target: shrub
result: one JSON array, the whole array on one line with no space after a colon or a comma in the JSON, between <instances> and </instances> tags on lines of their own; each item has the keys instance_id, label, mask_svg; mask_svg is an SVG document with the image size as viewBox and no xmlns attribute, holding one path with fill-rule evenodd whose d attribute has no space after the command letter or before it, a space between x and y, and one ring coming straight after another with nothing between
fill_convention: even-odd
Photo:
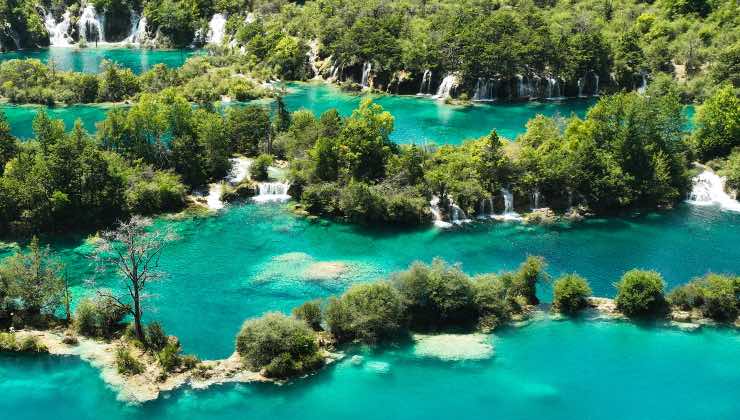
<instances>
[{"instance_id":1,"label":"shrub","mask_svg":"<svg viewBox=\"0 0 740 420\"><path fill-rule=\"evenodd\" d=\"M339 206L341 211L345 218L354 223L363 224L369 224L385 220L385 202L384 197L379 191L364 183L354 182L343 188L340 193L339 200Z\"/></svg>"},{"instance_id":2,"label":"shrub","mask_svg":"<svg viewBox=\"0 0 740 420\"><path fill-rule=\"evenodd\" d=\"M512 310L507 298L508 289L502 277L490 274L487 274L476 277L473 282L474 288L474 302L479 314L479 327L484 331L491 331L510 319Z\"/></svg>"},{"instance_id":3,"label":"shrub","mask_svg":"<svg viewBox=\"0 0 740 420\"><path fill-rule=\"evenodd\" d=\"M739 279L715 274L710 274L705 277L701 283L703 291L703 311L705 315L718 321L734 321L738 315L738 304L740 295L738 294L737 285Z\"/></svg>"},{"instance_id":4,"label":"shrub","mask_svg":"<svg viewBox=\"0 0 740 420\"><path fill-rule=\"evenodd\" d=\"M574 314L588 306L588 298L593 293L588 283L585 279L575 274L569 274L561 277L556 280L553 287L553 309L566 314Z\"/></svg>"},{"instance_id":5,"label":"shrub","mask_svg":"<svg viewBox=\"0 0 740 420\"><path fill-rule=\"evenodd\" d=\"M128 313L127 308L122 307L111 298L107 297L99 296L91 299L84 299L79 302L75 311L74 327L77 333L81 335L90 337L111 338L115 333L121 329L123 320Z\"/></svg>"},{"instance_id":6,"label":"shrub","mask_svg":"<svg viewBox=\"0 0 740 420\"><path fill-rule=\"evenodd\" d=\"M253 160L249 168L250 175L253 180L262 181L267 180L269 176L268 170L269 166L273 164L273 156L266 154L261 154Z\"/></svg>"},{"instance_id":7,"label":"shrub","mask_svg":"<svg viewBox=\"0 0 740 420\"><path fill-rule=\"evenodd\" d=\"M430 266L420 263L414 263L408 270L395 274L392 278L393 283L400 292L407 309L407 314L413 326L425 328L432 328L455 322L462 323L475 321L477 312L475 307L473 286L468 276L455 266L451 266L436 258Z\"/></svg>"},{"instance_id":8,"label":"shrub","mask_svg":"<svg viewBox=\"0 0 740 420\"><path fill-rule=\"evenodd\" d=\"M123 375L134 375L142 373L144 370L144 365L132 356L129 347L122 345L117 348L115 362L119 373Z\"/></svg>"},{"instance_id":9,"label":"shrub","mask_svg":"<svg viewBox=\"0 0 740 420\"><path fill-rule=\"evenodd\" d=\"M544 270L546 266L544 258L537 256L528 256L524 262L520 266L513 279L511 286L511 294L521 296L525 298L529 304L535 305L539 303L536 293L536 283L547 280L547 276Z\"/></svg>"},{"instance_id":10,"label":"shrub","mask_svg":"<svg viewBox=\"0 0 740 420\"><path fill-rule=\"evenodd\" d=\"M295 318L306 322L310 327L316 331L321 330L322 314L320 302L319 300L313 300L304 303L301 305L293 309L292 313Z\"/></svg>"},{"instance_id":11,"label":"shrub","mask_svg":"<svg viewBox=\"0 0 740 420\"><path fill-rule=\"evenodd\" d=\"M326 311L326 321L330 331L340 340L348 340L355 339L365 342L372 343L396 335L400 329L403 315L403 307L399 292L386 282L378 282L374 283L354 285L339 298L330 299Z\"/></svg>"},{"instance_id":12,"label":"shrub","mask_svg":"<svg viewBox=\"0 0 740 420\"><path fill-rule=\"evenodd\" d=\"M626 272L615 286L617 288L616 303L617 308L628 317L639 317L652 316L658 314L665 309L665 300L663 295L664 287L664 282L662 276L658 273L654 271L635 270L637 269Z\"/></svg>"},{"instance_id":13,"label":"shrub","mask_svg":"<svg viewBox=\"0 0 740 420\"><path fill-rule=\"evenodd\" d=\"M191 370L194 369L199 366L201 362L199 358L197 356L193 355L185 355L181 357L182 366L187 370Z\"/></svg>"},{"instance_id":14,"label":"shrub","mask_svg":"<svg viewBox=\"0 0 740 420\"><path fill-rule=\"evenodd\" d=\"M17 351L24 352L30 352L37 353L48 352L48 348L44 344L39 341L38 337L29 335L23 338L17 345Z\"/></svg>"},{"instance_id":15,"label":"shrub","mask_svg":"<svg viewBox=\"0 0 740 420\"><path fill-rule=\"evenodd\" d=\"M312 184L305 187L302 193L301 199L307 211L313 214L330 216L340 214L340 209L339 202L340 188L334 183L322 183L320 184Z\"/></svg>"},{"instance_id":16,"label":"shrub","mask_svg":"<svg viewBox=\"0 0 740 420\"><path fill-rule=\"evenodd\" d=\"M281 377L289 376L318 368L323 361L319 356L319 348L317 343L316 334L305 322L288 317L280 313L268 313L258 319L246 320L236 339L236 349L239 355L243 358L245 365L252 369L263 369L275 361L272 370L266 370L266 374ZM291 360L289 367L280 364L287 359ZM284 369L278 369L279 365Z\"/></svg>"},{"instance_id":17,"label":"shrub","mask_svg":"<svg viewBox=\"0 0 740 420\"><path fill-rule=\"evenodd\" d=\"M170 340L168 338L166 334L161 326L158 322L152 322L146 326L145 330L146 344L147 348L156 352L163 350L168 344Z\"/></svg>"},{"instance_id":18,"label":"shrub","mask_svg":"<svg viewBox=\"0 0 740 420\"><path fill-rule=\"evenodd\" d=\"M181 349L179 343L176 339L170 339L157 354L157 359L160 365L165 372L172 372L181 366L182 360L180 353Z\"/></svg>"},{"instance_id":19,"label":"shrub","mask_svg":"<svg viewBox=\"0 0 740 420\"><path fill-rule=\"evenodd\" d=\"M684 310L690 310L702 306L704 302L704 290L695 282L691 282L686 284L678 286L671 291L667 296L667 299L670 304Z\"/></svg>"}]
</instances>

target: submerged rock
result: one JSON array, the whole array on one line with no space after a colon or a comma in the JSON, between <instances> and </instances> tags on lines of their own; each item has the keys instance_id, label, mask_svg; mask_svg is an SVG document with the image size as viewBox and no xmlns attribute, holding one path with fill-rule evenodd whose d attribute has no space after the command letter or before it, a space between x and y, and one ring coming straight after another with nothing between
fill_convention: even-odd
<instances>
[{"instance_id":1,"label":"submerged rock","mask_svg":"<svg viewBox=\"0 0 740 420\"><path fill-rule=\"evenodd\" d=\"M484 334L450 334L428 335L415 334L413 338L415 342L414 355L421 357L430 357L448 361L473 360L480 360L487 359L493 356L494 352L493 346L490 342L489 336Z\"/></svg>"},{"instance_id":2,"label":"submerged rock","mask_svg":"<svg viewBox=\"0 0 740 420\"><path fill-rule=\"evenodd\" d=\"M390 372L390 364L386 362L375 361L371 361L366 363L365 368L370 371L380 374L386 374Z\"/></svg>"}]
</instances>

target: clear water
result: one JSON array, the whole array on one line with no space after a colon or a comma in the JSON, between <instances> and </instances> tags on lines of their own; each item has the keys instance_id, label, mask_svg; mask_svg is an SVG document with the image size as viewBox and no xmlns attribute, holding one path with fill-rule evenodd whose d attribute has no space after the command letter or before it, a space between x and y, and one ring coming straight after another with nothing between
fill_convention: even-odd
<instances>
[{"instance_id":1,"label":"clear water","mask_svg":"<svg viewBox=\"0 0 740 420\"><path fill-rule=\"evenodd\" d=\"M406 231L390 230L367 230L343 224L313 224L293 216L276 204L262 205L247 204L225 208L219 216L175 222L159 221L161 225L170 224L180 237L167 248L162 258L162 267L169 275L169 279L153 286L155 297L148 302L150 318L160 320L167 330L181 337L185 350L207 358L225 357L233 351L233 339L243 320L271 310L287 311L306 300L340 293L352 283L373 280L405 268L415 260L430 262L435 256L459 263L469 274L513 269L529 254L545 256L549 264L548 272L554 276L575 271L589 280L596 296L613 296L613 284L625 271L636 267L661 271L670 287L708 272L740 272L740 214L721 212L717 208L683 206L675 211L623 219L596 219L576 224L551 227L535 227L512 223L481 222L450 230L426 229ZM53 245L67 265L75 286L74 294L78 298L90 292L85 281L94 274L88 258L91 247L79 238L55 239ZM342 262L348 270L337 279L318 280L307 274L321 262ZM546 286L539 295L547 302L551 293ZM117 285L109 279L101 278L99 285Z\"/></svg>"},{"instance_id":2,"label":"clear water","mask_svg":"<svg viewBox=\"0 0 740 420\"><path fill-rule=\"evenodd\" d=\"M40 110L45 110L51 118L63 120L68 130L72 129L76 120L79 119L88 132L92 133L96 132L96 124L105 119L108 111L114 105L79 105L51 108L38 105L22 105L0 104L0 111L4 112L11 128L11 133L16 137L22 139L28 139L34 136L32 125L34 118Z\"/></svg>"},{"instance_id":3,"label":"clear water","mask_svg":"<svg viewBox=\"0 0 740 420\"><path fill-rule=\"evenodd\" d=\"M136 74L142 73L160 62L170 67L179 67L191 56L204 53L199 50L159 50L106 47L93 48L51 47L44 49L13 51L0 54L0 61L30 58L38 59L47 64L52 60L57 69L68 71L73 71L91 73L99 73L100 65L103 60L113 61L124 67L129 68Z\"/></svg>"},{"instance_id":4,"label":"clear water","mask_svg":"<svg viewBox=\"0 0 740 420\"><path fill-rule=\"evenodd\" d=\"M260 384L219 386L203 391L181 390L159 400L139 406L128 406L116 401L114 393L107 389L93 368L73 358L0 357L0 412L11 414L12 419L144 419L161 418L184 419L367 419L534 419L735 419L740 415L736 391L740 387L739 334L726 331L707 331L696 333L642 329L630 324L610 323L540 322L521 329L504 331L492 338L496 354L492 359L478 362L446 362L416 357L408 346L377 353L364 352L365 366L354 366L347 359L313 377L282 386ZM370 362L388 363L388 373L379 373Z\"/></svg>"}]
</instances>

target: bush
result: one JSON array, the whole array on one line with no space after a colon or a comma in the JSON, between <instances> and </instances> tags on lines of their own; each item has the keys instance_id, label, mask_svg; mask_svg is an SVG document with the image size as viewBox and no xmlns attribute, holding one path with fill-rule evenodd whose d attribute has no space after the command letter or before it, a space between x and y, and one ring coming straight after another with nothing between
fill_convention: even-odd
<instances>
[{"instance_id":1,"label":"bush","mask_svg":"<svg viewBox=\"0 0 740 420\"><path fill-rule=\"evenodd\" d=\"M48 348L43 344L39 340L36 336L29 335L19 341L14 333L0 333L0 352L4 351L7 352L26 352L39 353L48 352Z\"/></svg>"},{"instance_id":2,"label":"bush","mask_svg":"<svg viewBox=\"0 0 740 420\"><path fill-rule=\"evenodd\" d=\"M132 356L129 347L122 345L117 348L115 362L119 373L123 375L136 375L144 372L144 365Z\"/></svg>"},{"instance_id":3,"label":"bush","mask_svg":"<svg viewBox=\"0 0 740 420\"><path fill-rule=\"evenodd\" d=\"M243 359L246 366L252 369L262 369L275 362L271 370L266 370L266 374L278 377L285 377L315 369L320 366L319 361L323 363L323 359L319 357L319 349L315 332L303 321L290 318L280 313L268 313L258 319L246 320L236 339L236 350ZM290 360L289 366L285 366L284 360Z\"/></svg>"},{"instance_id":4,"label":"bush","mask_svg":"<svg viewBox=\"0 0 740 420\"><path fill-rule=\"evenodd\" d=\"M410 269L396 274L392 278L393 283L400 292L407 309L408 318L413 326L424 328L435 328L451 323L463 323L475 321L477 313L474 302L474 292L472 283L467 275L455 266L450 266L442 260L435 259L430 266L420 263L414 263Z\"/></svg>"},{"instance_id":5,"label":"bush","mask_svg":"<svg viewBox=\"0 0 740 420\"><path fill-rule=\"evenodd\" d=\"M253 180L260 181L264 181L268 179L269 175L268 171L269 167L273 162L273 156L266 154L262 154L254 159L249 168L250 176Z\"/></svg>"},{"instance_id":6,"label":"bush","mask_svg":"<svg viewBox=\"0 0 740 420\"><path fill-rule=\"evenodd\" d=\"M507 299L508 292L508 288L502 277L490 274L487 274L476 277L473 282L474 288L474 302L479 314L479 326L481 330L488 332L493 330L511 318L512 308Z\"/></svg>"},{"instance_id":7,"label":"bush","mask_svg":"<svg viewBox=\"0 0 740 420\"><path fill-rule=\"evenodd\" d=\"M615 286L617 288L616 305L619 310L627 316L632 317L643 317L656 315L664 311L666 302L663 295L664 289L664 282L662 276L658 273L654 271L635 270L637 269L626 272Z\"/></svg>"},{"instance_id":8,"label":"bush","mask_svg":"<svg viewBox=\"0 0 740 420\"><path fill-rule=\"evenodd\" d=\"M569 274L561 277L556 280L553 287L553 309L566 314L574 314L588 306L588 298L593 293L588 283L585 279L575 274Z\"/></svg>"},{"instance_id":9,"label":"bush","mask_svg":"<svg viewBox=\"0 0 740 420\"><path fill-rule=\"evenodd\" d=\"M686 284L678 286L671 291L667 296L667 301L672 305L677 307L682 310L689 310L700 307L704 304L704 290L695 282L691 282Z\"/></svg>"},{"instance_id":10,"label":"bush","mask_svg":"<svg viewBox=\"0 0 740 420\"><path fill-rule=\"evenodd\" d=\"M156 352L163 350L168 344L169 340L165 332L161 326L158 322L152 322L146 326L145 330L146 344L147 348Z\"/></svg>"},{"instance_id":11,"label":"bush","mask_svg":"<svg viewBox=\"0 0 740 420\"><path fill-rule=\"evenodd\" d=\"M176 339L169 339L163 347L157 354L157 359L160 365L165 372L173 372L182 365L182 359L180 355L181 349L179 343Z\"/></svg>"},{"instance_id":12,"label":"bush","mask_svg":"<svg viewBox=\"0 0 740 420\"><path fill-rule=\"evenodd\" d=\"M292 313L295 318L306 322L310 327L316 331L321 330L322 314L320 302L319 300L313 300L304 303L301 305L293 309Z\"/></svg>"},{"instance_id":13,"label":"bush","mask_svg":"<svg viewBox=\"0 0 740 420\"><path fill-rule=\"evenodd\" d=\"M340 212L339 198L341 190L337 184L333 183L323 183L319 184L312 184L305 187L302 194L301 199L307 211L313 214L331 216L339 214Z\"/></svg>"},{"instance_id":14,"label":"bush","mask_svg":"<svg viewBox=\"0 0 740 420\"><path fill-rule=\"evenodd\" d=\"M185 355L181 357L182 366L187 370L191 370L194 369L199 366L201 362L199 358L197 356L193 355Z\"/></svg>"},{"instance_id":15,"label":"bush","mask_svg":"<svg viewBox=\"0 0 740 420\"><path fill-rule=\"evenodd\" d=\"M706 316L718 321L734 321L738 315L738 308L740 300L740 294L738 294L738 284L740 281L736 278L714 274L708 274L701 283L703 291L703 311Z\"/></svg>"},{"instance_id":16,"label":"bush","mask_svg":"<svg viewBox=\"0 0 740 420\"><path fill-rule=\"evenodd\" d=\"M403 314L403 307L399 292L386 282L354 285L339 298L331 298L326 309L326 321L330 331L339 340L349 340L356 339L368 343L372 343L395 336L400 331Z\"/></svg>"},{"instance_id":17,"label":"bush","mask_svg":"<svg viewBox=\"0 0 740 420\"><path fill-rule=\"evenodd\" d=\"M547 280L547 276L544 271L546 264L544 258L537 256L528 256L524 262L520 266L513 279L511 286L511 294L517 296L517 295L526 298L528 304L537 305L539 301L536 295L536 283Z\"/></svg>"},{"instance_id":18,"label":"bush","mask_svg":"<svg viewBox=\"0 0 740 420\"><path fill-rule=\"evenodd\" d=\"M122 328L122 322L128 312L127 308L123 308L111 298L107 297L100 296L90 299L84 299L80 301L75 310L74 325L75 330L79 335L109 339Z\"/></svg>"}]
</instances>

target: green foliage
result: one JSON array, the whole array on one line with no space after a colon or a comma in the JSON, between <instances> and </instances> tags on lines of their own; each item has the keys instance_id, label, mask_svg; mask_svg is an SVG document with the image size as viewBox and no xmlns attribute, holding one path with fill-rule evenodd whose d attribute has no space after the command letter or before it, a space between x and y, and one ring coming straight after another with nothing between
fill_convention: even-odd
<instances>
[{"instance_id":1,"label":"green foliage","mask_svg":"<svg viewBox=\"0 0 740 420\"><path fill-rule=\"evenodd\" d=\"M34 353L47 353L48 349L35 335L26 335L23 339L18 340L15 333L10 333L0 332L0 352L11 352Z\"/></svg>"},{"instance_id":2,"label":"green foliage","mask_svg":"<svg viewBox=\"0 0 740 420\"><path fill-rule=\"evenodd\" d=\"M172 372L182 366L183 360L180 354L181 349L179 343L176 339L171 339L166 341L166 343L157 353L157 360L162 368L166 372Z\"/></svg>"},{"instance_id":3,"label":"green foliage","mask_svg":"<svg viewBox=\"0 0 740 420\"><path fill-rule=\"evenodd\" d=\"M119 373L126 376L137 375L143 373L145 368L143 363L138 360L132 355L129 347L125 345L119 345L116 350L115 362Z\"/></svg>"},{"instance_id":4,"label":"green foliage","mask_svg":"<svg viewBox=\"0 0 740 420\"><path fill-rule=\"evenodd\" d=\"M668 296L669 303L683 310L699 309L706 316L720 322L732 322L737 318L740 311L740 278L736 277L714 274L708 274L702 278L696 279L686 284L677 287L670 292Z\"/></svg>"},{"instance_id":5,"label":"green foliage","mask_svg":"<svg viewBox=\"0 0 740 420\"><path fill-rule=\"evenodd\" d=\"M399 291L407 310L408 316L412 326L432 329L454 323L474 322L476 318L476 309L474 303L475 290L469 277L462 272L459 267L447 265L444 261L436 259L429 265L415 263L406 271L398 273L392 276L392 282Z\"/></svg>"},{"instance_id":6,"label":"green foliage","mask_svg":"<svg viewBox=\"0 0 740 420\"><path fill-rule=\"evenodd\" d=\"M692 137L692 143L695 151L699 157L706 161L714 158L727 156L733 148L740 146L740 100L735 93L732 86L726 85L719 89L711 96L698 109L695 116L695 130Z\"/></svg>"},{"instance_id":7,"label":"green foliage","mask_svg":"<svg viewBox=\"0 0 740 420\"><path fill-rule=\"evenodd\" d=\"M128 313L128 308L122 307L115 301L111 298L104 295L101 295L91 299L87 298L80 301L75 309L74 324L75 329L78 334L90 337L97 337L109 339L117 332L121 330L123 320Z\"/></svg>"},{"instance_id":8,"label":"green foliage","mask_svg":"<svg viewBox=\"0 0 740 420\"><path fill-rule=\"evenodd\" d=\"M159 322L152 322L147 325L145 329L146 344L147 348L155 352L161 351L167 346L170 341L164 330Z\"/></svg>"},{"instance_id":9,"label":"green foliage","mask_svg":"<svg viewBox=\"0 0 740 420\"><path fill-rule=\"evenodd\" d=\"M403 317L403 306L399 292L387 282L377 282L375 283L354 285L339 298L331 298L326 306L325 316L326 322L333 335L342 341L355 340L368 343L372 343L394 337L400 330Z\"/></svg>"},{"instance_id":10,"label":"green foliage","mask_svg":"<svg viewBox=\"0 0 740 420\"><path fill-rule=\"evenodd\" d=\"M539 301L536 295L536 287L537 283L547 281L548 277L545 271L546 265L544 258L530 255L525 260L519 267L518 271L514 275L513 280L510 286L513 294L517 296L522 296L530 304L537 305Z\"/></svg>"},{"instance_id":11,"label":"green foliage","mask_svg":"<svg viewBox=\"0 0 740 420\"><path fill-rule=\"evenodd\" d=\"M291 314L297 319L306 322L310 327L316 331L321 331L322 317L321 302L318 300L311 300L313 301L308 301L293 309Z\"/></svg>"},{"instance_id":12,"label":"green foliage","mask_svg":"<svg viewBox=\"0 0 740 420\"><path fill-rule=\"evenodd\" d=\"M585 279L575 274L570 274L562 276L556 280L553 285L553 309L566 314L575 314L588 306L588 298L593 293L588 283Z\"/></svg>"},{"instance_id":13,"label":"green foliage","mask_svg":"<svg viewBox=\"0 0 740 420\"><path fill-rule=\"evenodd\" d=\"M261 154L254 159L249 168L251 179L259 181L264 181L268 179L269 175L268 171L269 167L273 162L273 156L266 154Z\"/></svg>"},{"instance_id":14,"label":"green foliage","mask_svg":"<svg viewBox=\"0 0 740 420\"><path fill-rule=\"evenodd\" d=\"M626 272L615 286L617 288L616 303L618 309L627 316L632 317L647 317L659 315L665 310L665 300L663 295L664 289L664 282L662 276L658 273L654 271L647 271L634 269Z\"/></svg>"},{"instance_id":15,"label":"green foliage","mask_svg":"<svg viewBox=\"0 0 740 420\"><path fill-rule=\"evenodd\" d=\"M260 146L266 143L270 135L270 122L268 113L262 107L252 106L244 107L231 107L226 112L226 129L234 151L248 155L256 155L260 149Z\"/></svg>"},{"instance_id":16,"label":"green foliage","mask_svg":"<svg viewBox=\"0 0 740 420\"><path fill-rule=\"evenodd\" d=\"M259 318L245 321L236 339L236 349L246 365L252 369L260 369L265 368L265 372L268 376L285 377L311 371L321 366L323 362L318 349L316 334L305 322L291 318L279 313L268 313Z\"/></svg>"},{"instance_id":17,"label":"green foliage","mask_svg":"<svg viewBox=\"0 0 740 420\"><path fill-rule=\"evenodd\" d=\"M740 147L736 147L723 164L719 172L720 175L726 177L726 186L737 191L740 190Z\"/></svg>"}]
</instances>

